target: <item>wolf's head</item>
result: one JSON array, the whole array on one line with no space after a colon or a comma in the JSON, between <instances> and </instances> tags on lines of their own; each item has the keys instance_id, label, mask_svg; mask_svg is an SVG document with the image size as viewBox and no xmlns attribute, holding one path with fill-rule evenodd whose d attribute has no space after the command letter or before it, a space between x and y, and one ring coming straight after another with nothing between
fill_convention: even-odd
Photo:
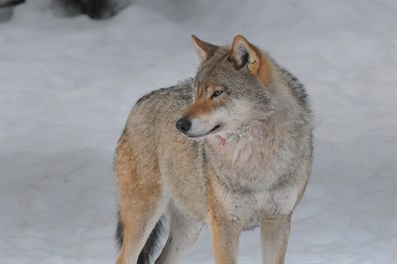
<instances>
[{"instance_id":1,"label":"wolf's head","mask_svg":"<svg viewBox=\"0 0 397 264\"><path fill-rule=\"evenodd\" d=\"M227 46L216 46L200 40L196 37L192 36L193 45L201 62L194 84L194 101L176 123L176 128L190 138L201 138L210 135L228 133L234 133L257 120L263 120L271 111L269 96L272 79L272 64L270 59L242 36L238 35L234 39L231 47Z\"/></svg>"}]
</instances>

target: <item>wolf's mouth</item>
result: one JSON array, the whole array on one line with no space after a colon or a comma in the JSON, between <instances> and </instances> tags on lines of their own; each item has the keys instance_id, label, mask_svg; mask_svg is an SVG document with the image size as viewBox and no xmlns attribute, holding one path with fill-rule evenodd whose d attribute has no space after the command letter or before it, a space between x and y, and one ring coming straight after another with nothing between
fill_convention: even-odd
<instances>
[{"instance_id":1,"label":"wolf's mouth","mask_svg":"<svg viewBox=\"0 0 397 264\"><path fill-rule=\"evenodd\" d=\"M190 137L188 138L193 138L198 139L204 137L213 133L221 128L221 124L219 124L217 125L208 132L204 134L200 135L192 135L186 134L186 136Z\"/></svg>"},{"instance_id":2,"label":"wolf's mouth","mask_svg":"<svg viewBox=\"0 0 397 264\"><path fill-rule=\"evenodd\" d=\"M215 131L221 127L221 125L218 125L216 126L212 129L208 132L210 133L206 133L208 134Z\"/></svg>"}]
</instances>

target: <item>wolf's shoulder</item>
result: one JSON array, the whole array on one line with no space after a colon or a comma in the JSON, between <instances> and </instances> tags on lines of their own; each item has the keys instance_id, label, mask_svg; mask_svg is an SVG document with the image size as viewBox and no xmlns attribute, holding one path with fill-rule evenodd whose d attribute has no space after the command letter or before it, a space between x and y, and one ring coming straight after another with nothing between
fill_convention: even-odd
<instances>
[{"instance_id":1,"label":"wolf's shoulder","mask_svg":"<svg viewBox=\"0 0 397 264\"><path fill-rule=\"evenodd\" d=\"M165 99L169 99L171 97L176 97L182 101L186 100L188 101L192 98L193 94L193 79L187 79L175 85L168 87L157 89L150 92L144 95L140 98L137 100L136 105L139 105L145 102L149 102L157 101Z\"/></svg>"}]
</instances>

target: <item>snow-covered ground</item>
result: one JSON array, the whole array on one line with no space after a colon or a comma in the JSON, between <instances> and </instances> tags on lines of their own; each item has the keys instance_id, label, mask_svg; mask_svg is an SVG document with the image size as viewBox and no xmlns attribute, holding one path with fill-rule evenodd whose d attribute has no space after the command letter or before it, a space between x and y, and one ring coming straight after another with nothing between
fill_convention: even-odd
<instances>
[{"instance_id":1,"label":"snow-covered ground","mask_svg":"<svg viewBox=\"0 0 397 264\"><path fill-rule=\"evenodd\" d=\"M191 46L190 35L194 33L204 40L218 44L230 43L234 35L242 34L255 44L267 50L279 62L302 80L312 98L316 119L314 170L304 198L295 211L286 263L396 263L396 15L396 1L226 1L141 0L136 2L113 19L99 22L84 17L62 18L54 15L47 0L31 0L16 9L13 20L1 26L1 263L113 263L117 254L113 237L116 221L116 190L112 165L113 151L131 107L139 97L151 90L171 85L194 74L199 63ZM255 230L242 234L239 263L261 263L259 232ZM185 257L182 263L213 263L209 231L205 228L198 241Z\"/></svg>"}]
</instances>

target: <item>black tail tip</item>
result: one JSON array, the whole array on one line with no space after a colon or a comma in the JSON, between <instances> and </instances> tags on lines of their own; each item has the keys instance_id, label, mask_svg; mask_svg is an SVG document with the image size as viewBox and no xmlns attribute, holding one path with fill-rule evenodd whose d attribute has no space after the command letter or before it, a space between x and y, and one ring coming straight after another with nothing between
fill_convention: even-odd
<instances>
[{"instance_id":1,"label":"black tail tip","mask_svg":"<svg viewBox=\"0 0 397 264\"><path fill-rule=\"evenodd\" d=\"M118 249L120 250L123 244L123 240L124 240L123 234L124 228L120 218L120 213L118 210L118 221L115 236L116 242L117 240Z\"/></svg>"}]
</instances>

